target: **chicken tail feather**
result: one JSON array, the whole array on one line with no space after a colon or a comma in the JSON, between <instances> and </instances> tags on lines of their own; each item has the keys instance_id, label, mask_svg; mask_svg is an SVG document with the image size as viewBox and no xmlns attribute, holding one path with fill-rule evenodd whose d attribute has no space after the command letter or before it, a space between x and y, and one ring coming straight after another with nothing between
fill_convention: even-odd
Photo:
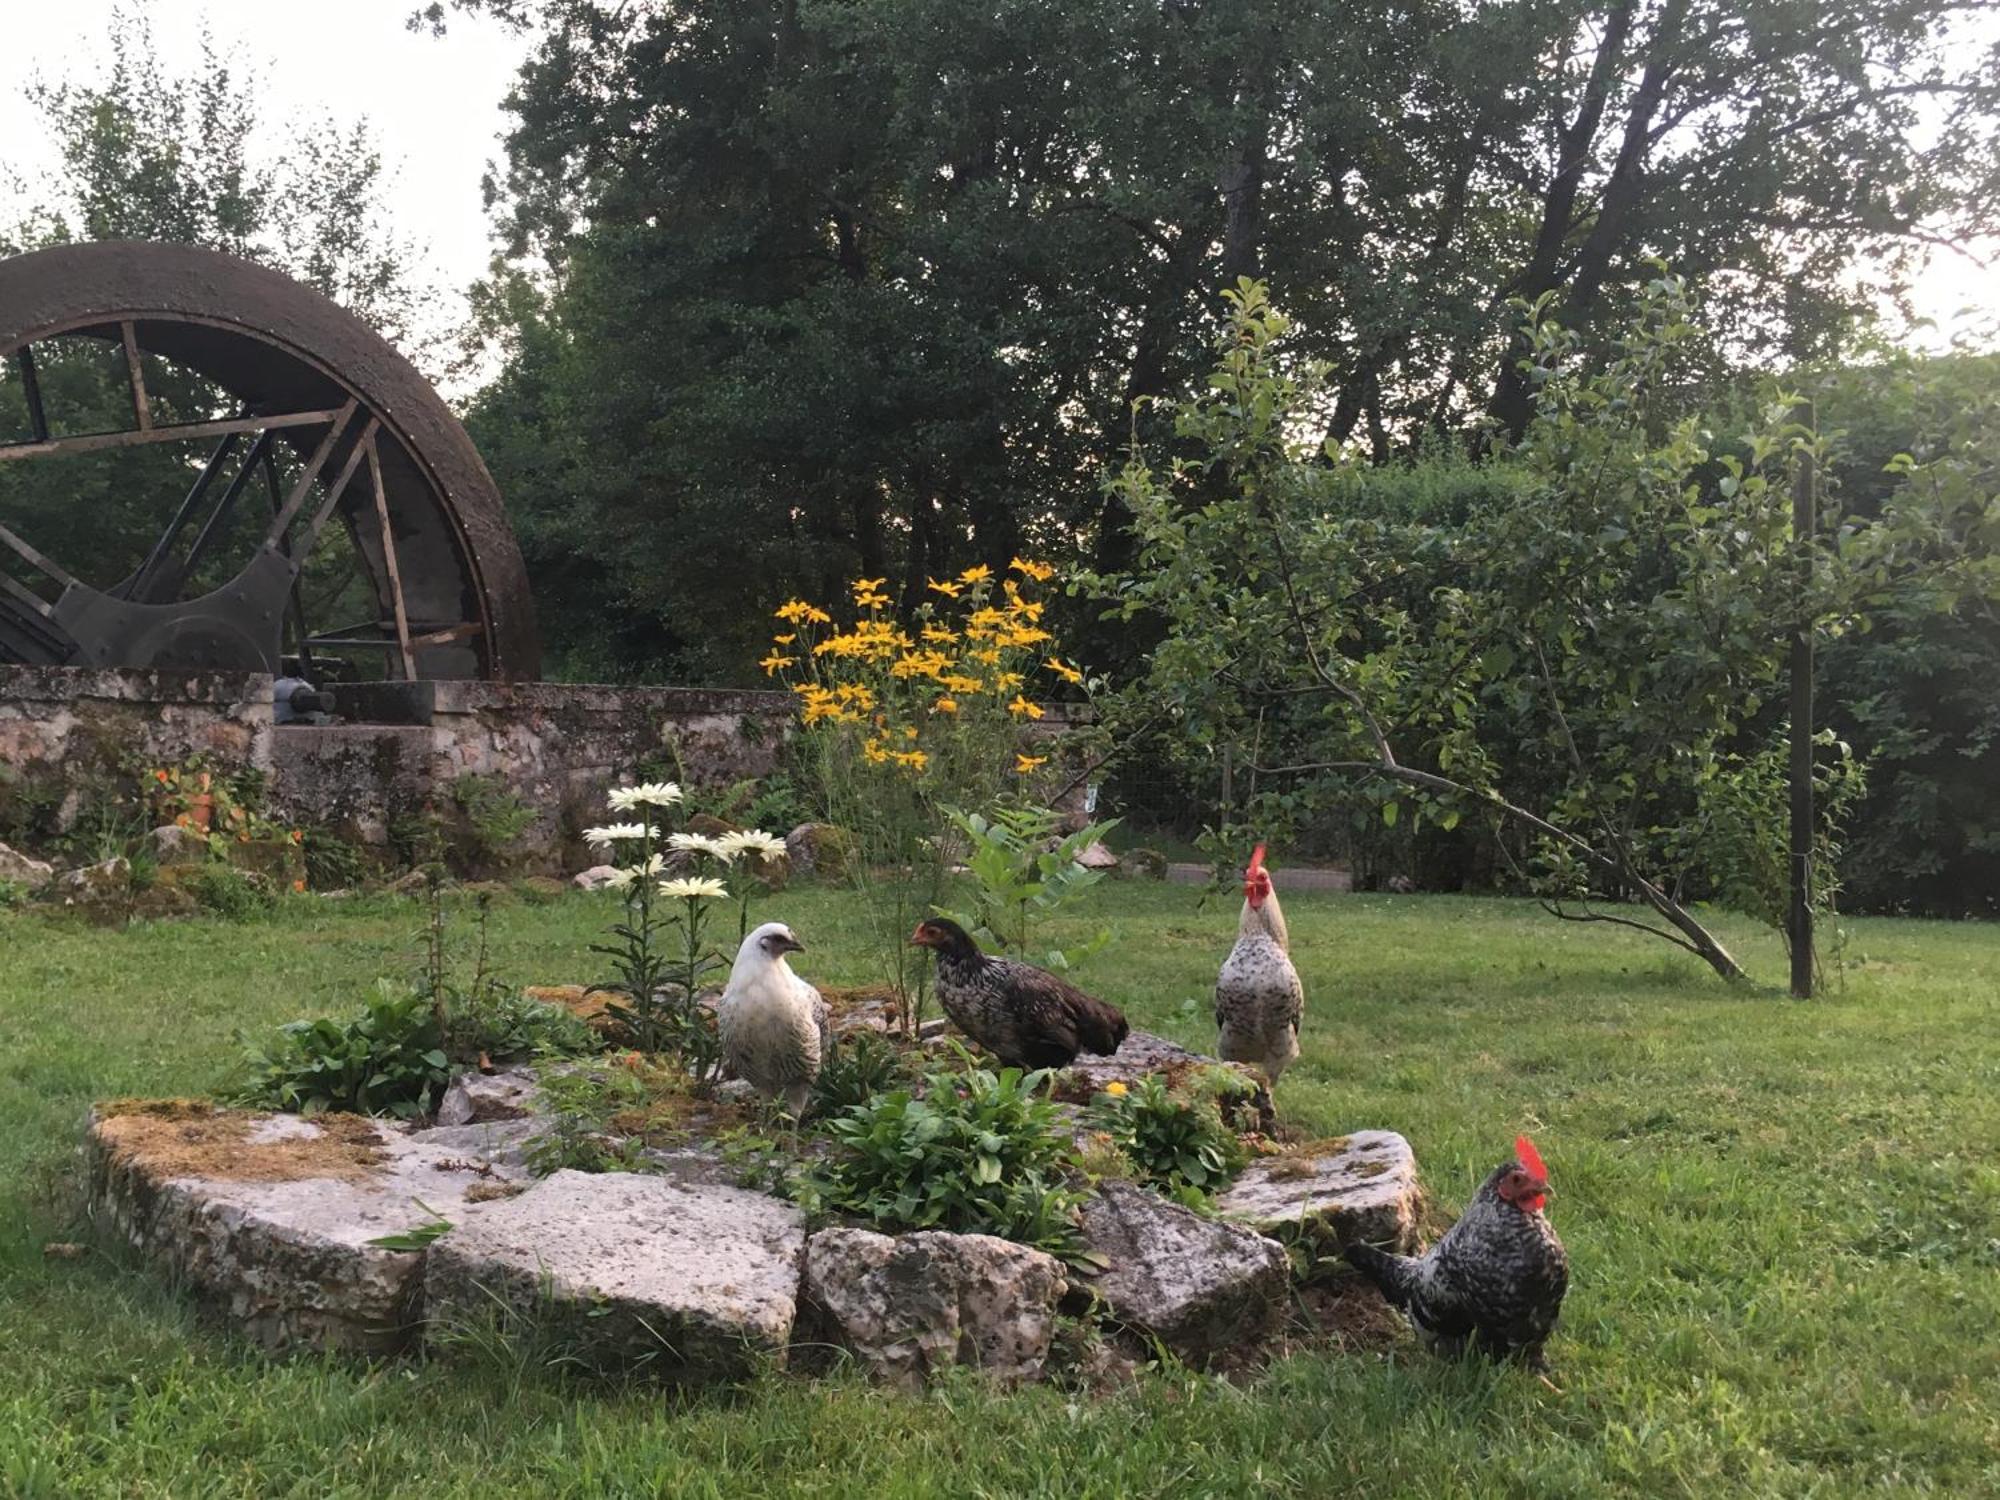
<instances>
[{"instance_id":1,"label":"chicken tail feather","mask_svg":"<svg viewBox=\"0 0 2000 1500\"><path fill-rule=\"evenodd\" d=\"M1088 1005L1076 1004L1071 1014L1082 1050L1098 1055L1109 1056L1115 1054L1129 1032L1129 1026L1121 1012L1113 1006L1093 1000Z\"/></svg>"},{"instance_id":2,"label":"chicken tail feather","mask_svg":"<svg viewBox=\"0 0 2000 1500\"><path fill-rule=\"evenodd\" d=\"M1380 1290L1386 1300L1400 1308L1407 1308L1416 1290L1417 1261L1411 1257L1384 1251L1365 1243L1357 1242L1341 1246L1344 1257Z\"/></svg>"}]
</instances>

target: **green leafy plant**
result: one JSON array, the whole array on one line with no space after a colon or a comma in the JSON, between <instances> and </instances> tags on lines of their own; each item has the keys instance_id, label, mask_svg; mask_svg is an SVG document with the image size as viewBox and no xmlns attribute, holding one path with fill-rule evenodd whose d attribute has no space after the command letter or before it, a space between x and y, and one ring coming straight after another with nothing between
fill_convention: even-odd
<instances>
[{"instance_id":1,"label":"green leafy plant","mask_svg":"<svg viewBox=\"0 0 2000 1500\"><path fill-rule=\"evenodd\" d=\"M302 849L308 885L316 891L356 888L362 883L366 870L360 847L324 828L310 827L302 830Z\"/></svg>"},{"instance_id":2,"label":"green leafy plant","mask_svg":"<svg viewBox=\"0 0 2000 1500\"><path fill-rule=\"evenodd\" d=\"M1192 1205L1207 1201L1207 1196L1233 1179L1248 1162L1248 1152L1222 1115L1214 1099L1176 1097L1160 1075L1150 1075L1129 1086L1116 1082L1095 1097L1088 1117L1091 1124L1106 1134L1132 1164L1140 1180Z\"/></svg>"},{"instance_id":3,"label":"green leafy plant","mask_svg":"<svg viewBox=\"0 0 2000 1500\"><path fill-rule=\"evenodd\" d=\"M633 1069L615 1064L601 1067L554 1068L543 1072L538 1083L538 1100L549 1123L526 1144L525 1158L530 1171L541 1177L565 1169L596 1173L644 1170L641 1143L632 1139L616 1139L608 1132L612 1116L645 1102L646 1087Z\"/></svg>"},{"instance_id":4,"label":"green leafy plant","mask_svg":"<svg viewBox=\"0 0 2000 1500\"><path fill-rule=\"evenodd\" d=\"M452 800L463 818L465 848L461 852L469 864L502 868L512 862L516 843L535 821L536 809L498 777L468 773L457 777L452 786Z\"/></svg>"},{"instance_id":5,"label":"green leafy plant","mask_svg":"<svg viewBox=\"0 0 2000 1500\"><path fill-rule=\"evenodd\" d=\"M454 1227L453 1223L419 1200L413 1201L431 1217L407 1229L372 1238L365 1243L372 1246L396 1251L413 1252L424 1250Z\"/></svg>"},{"instance_id":6,"label":"green leafy plant","mask_svg":"<svg viewBox=\"0 0 2000 1500\"><path fill-rule=\"evenodd\" d=\"M975 882L973 911L946 913L989 947L1001 948L1063 970L1103 947L1111 937L1106 928L1080 948L1029 952L1033 920L1053 915L1061 906L1103 879L1103 872L1083 867L1077 856L1118 826L1117 818L1091 825L1059 838L1060 815L1044 806L996 804L989 816L948 806L941 810L972 846L966 865Z\"/></svg>"},{"instance_id":7,"label":"green leafy plant","mask_svg":"<svg viewBox=\"0 0 2000 1500\"><path fill-rule=\"evenodd\" d=\"M865 1103L877 1096L912 1082L912 1070L904 1055L882 1035L866 1032L838 1042L815 1078L808 1114L824 1118Z\"/></svg>"},{"instance_id":8,"label":"green leafy plant","mask_svg":"<svg viewBox=\"0 0 2000 1500\"><path fill-rule=\"evenodd\" d=\"M410 1118L427 1112L450 1079L450 1064L438 1026L425 994L383 980L361 1016L343 1021L326 1018L282 1025L274 1042L249 1046L246 1059L249 1075L231 1095L236 1103L303 1113L346 1111Z\"/></svg>"},{"instance_id":9,"label":"green leafy plant","mask_svg":"<svg viewBox=\"0 0 2000 1500\"><path fill-rule=\"evenodd\" d=\"M1076 1216L1084 1195L1067 1180L1075 1158L1067 1123L1047 1093L1048 1073L970 1068L930 1075L922 1092L902 1088L848 1108L824 1126L834 1148L823 1165L799 1184L795 1194L812 1210L851 1214L885 1230L934 1229L995 1234L1074 1260L1083 1257Z\"/></svg>"},{"instance_id":10,"label":"green leafy plant","mask_svg":"<svg viewBox=\"0 0 2000 1500\"><path fill-rule=\"evenodd\" d=\"M603 1038L567 1010L495 984L472 992L461 1012L454 1016L451 1039L455 1053L474 1058L482 1053L494 1060L546 1057L584 1057L603 1050Z\"/></svg>"},{"instance_id":11,"label":"green leafy plant","mask_svg":"<svg viewBox=\"0 0 2000 1500\"><path fill-rule=\"evenodd\" d=\"M196 868L187 875L184 887L202 909L221 917L240 920L267 913L274 905L274 896L268 885L249 874L225 864L215 863Z\"/></svg>"}]
</instances>

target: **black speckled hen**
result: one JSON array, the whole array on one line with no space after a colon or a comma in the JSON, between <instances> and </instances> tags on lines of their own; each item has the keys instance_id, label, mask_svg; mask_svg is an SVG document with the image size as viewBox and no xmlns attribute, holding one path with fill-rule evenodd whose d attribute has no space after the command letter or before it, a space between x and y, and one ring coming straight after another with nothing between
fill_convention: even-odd
<instances>
[{"instance_id":1,"label":"black speckled hen","mask_svg":"<svg viewBox=\"0 0 2000 1500\"><path fill-rule=\"evenodd\" d=\"M985 955L960 925L941 917L921 921L910 939L912 945L930 948L935 953L937 997L950 1020L973 1041L993 1052L1003 1064L1029 1069L1067 1067L1080 1052L1114 1055L1130 1030L1121 1012L1051 973L1019 961Z\"/></svg>"},{"instance_id":2,"label":"black speckled hen","mask_svg":"<svg viewBox=\"0 0 2000 1500\"><path fill-rule=\"evenodd\" d=\"M1516 1138L1516 1158L1497 1166L1451 1229L1421 1258L1392 1254L1360 1242L1342 1247L1346 1259L1377 1285L1389 1302L1404 1311L1439 1352L1458 1353L1469 1343L1494 1357L1521 1357L1535 1370L1544 1368L1543 1346L1556 1324L1568 1279L1566 1251L1543 1211L1549 1190L1546 1170L1532 1143L1524 1136Z\"/></svg>"}]
</instances>

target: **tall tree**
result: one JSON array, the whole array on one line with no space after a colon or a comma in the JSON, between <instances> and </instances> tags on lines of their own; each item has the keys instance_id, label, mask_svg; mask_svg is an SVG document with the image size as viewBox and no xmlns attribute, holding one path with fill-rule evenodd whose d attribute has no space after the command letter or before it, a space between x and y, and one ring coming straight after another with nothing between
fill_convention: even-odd
<instances>
[{"instance_id":1,"label":"tall tree","mask_svg":"<svg viewBox=\"0 0 2000 1500\"><path fill-rule=\"evenodd\" d=\"M538 295L495 297L539 325L479 412L481 440L529 463L503 475L540 568L575 583L547 601L553 634L640 670L733 676L756 652L755 605L859 569L915 601L927 574L1039 543L1114 569L1130 556L1128 517L1094 477L1152 407L1198 380L1222 289L1250 270L1270 280L1296 314L1300 347L1329 366L1325 435L1381 461L1492 421L1517 431L1528 393L1514 371L1512 299L1548 297L1587 341L1622 322L1655 254L1707 280L1721 359L1741 363L1825 352L1868 305L1908 283L1907 249L1994 223L1996 59L1952 40L1969 7L1925 1L1516 0L1333 4L1328 0L1012 0L972 9L942 0L777 0L608 7L586 0L464 0L533 32L496 203L513 270L529 272Z\"/></svg>"}]
</instances>

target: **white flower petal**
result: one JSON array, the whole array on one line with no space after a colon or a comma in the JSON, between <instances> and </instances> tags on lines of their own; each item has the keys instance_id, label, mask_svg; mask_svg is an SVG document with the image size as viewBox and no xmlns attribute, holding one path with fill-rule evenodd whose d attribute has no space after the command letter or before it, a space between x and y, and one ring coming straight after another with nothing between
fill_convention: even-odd
<instances>
[{"instance_id":1,"label":"white flower petal","mask_svg":"<svg viewBox=\"0 0 2000 1500\"><path fill-rule=\"evenodd\" d=\"M648 782L629 789L636 803L654 806L667 807L679 804L684 798L678 783L668 782Z\"/></svg>"},{"instance_id":2,"label":"white flower petal","mask_svg":"<svg viewBox=\"0 0 2000 1500\"><path fill-rule=\"evenodd\" d=\"M661 894L671 898L686 899L726 899L728 895L727 889L721 880L710 877L698 878L682 878L660 882L659 890Z\"/></svg>"},{"instance_id":3,"label":"white flower petal","mask_svg":"<svg viewBox=\"0 0 2000 1500\"><path fill-rule=\"evenodd\" d=\"M735 851L720 840L704 835L683 832L672 834L668 841L669 847L676 851L704 854L727 862L733 858Z\"/></svg>"},{"instance_id":4,"label":"white flower petal","mask_svg":"<svg viewBox=\"0 0 2000 1500\"><path fill-rule=\"evenodd\" d=\"M647 826L642 823L620 823L585 829L584 839L593 846L605 847L622 840L643 840L647 833Z\"/></svg>"}]
</instances>

